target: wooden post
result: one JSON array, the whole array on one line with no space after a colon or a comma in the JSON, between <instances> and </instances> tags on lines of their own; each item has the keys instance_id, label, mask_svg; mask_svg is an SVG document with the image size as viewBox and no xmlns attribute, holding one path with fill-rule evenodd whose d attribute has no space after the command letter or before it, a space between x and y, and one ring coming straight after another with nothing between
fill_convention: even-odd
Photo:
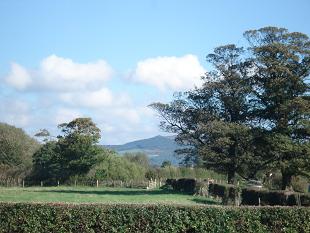
<instances>
[{"instance_id":1,"label":"wooden post","mask_svg":"<svg viewBox=\"0 0 310 233\"><path fill-rule=\"evenodd\" d=\"M97 179L96 183L97 189L99 186L99 181Z\"/></svg>"},{"instance_id":2,"label":"wooden post","mask_svg":"<svg viewBox=\"0 0 310 233\"><path fill-rule=\"evenodd\" d=\"M260 206L261 205L261 201L259 196L258 201L258 205Z\"/></svg>"},{"instance_id":3,"label":"wooden post","mask_svg":"<svg viewBox=\"0 0 310 233\"><path fill-rule=\"evenodd\" d=\"M43 181L41 181L41 187L43 187Z\"/></svg>"},{"instance_id":4,"label":"wooden post","mask_svg":"<svg viewBox=\"0 0 310 233\"><path fill-rule=\"evenodd\" d=\"M57 182L57 186L59 187L59 179Z\"/></svg>"},{"instance_id":5,"label":"wooden post","mask_svg":"<svg viewBox=\"0 0 310 233\"><path fill-rule=\"evenodd\" d=\"M22 184L23 189L25 185L24 180L23 179Z\"/></svg>"}]
</instances>

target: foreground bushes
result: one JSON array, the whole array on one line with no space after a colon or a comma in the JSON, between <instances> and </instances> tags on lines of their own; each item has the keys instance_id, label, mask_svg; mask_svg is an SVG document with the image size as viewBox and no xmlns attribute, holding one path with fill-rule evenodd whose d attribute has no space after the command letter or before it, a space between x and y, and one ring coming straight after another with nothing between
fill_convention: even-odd
<instances>
[{"instance_id":1,"label":"foreground bushes","mask_svg":"<svg viewBox=\"0 0 310 233\"><path fill-rule=\"evenodd\" d=\"M261 207L259 208L213 207L192 206L152 205L78 205L56 204L44 204L0 203L0 232L90 232L241 232L310 232L310 208Z\"/></svg>"}]
</instances>

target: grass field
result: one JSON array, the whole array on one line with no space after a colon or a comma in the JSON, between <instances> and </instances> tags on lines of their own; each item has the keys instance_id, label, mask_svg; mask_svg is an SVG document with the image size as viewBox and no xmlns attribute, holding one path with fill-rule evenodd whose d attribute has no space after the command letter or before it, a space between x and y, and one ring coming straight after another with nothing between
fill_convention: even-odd
<instances>
[{"instance_id":1,"label":"grass field","mask_svg":"<svg viewBox=\"0 0 310 233\"><path fill-rule=\"evenodd\" d=\"M160 203L171 204L187 204L191 205L200 204L218 204L216 201L202 197L198 197L190 195L159 189L152 190L121 188L111 188L103 187L105 188L87 187L71 187L62 186L58 187L44 187L10 188L0 187L0 202L50 202L81 203Z\"/></svg>"}]
</instances>

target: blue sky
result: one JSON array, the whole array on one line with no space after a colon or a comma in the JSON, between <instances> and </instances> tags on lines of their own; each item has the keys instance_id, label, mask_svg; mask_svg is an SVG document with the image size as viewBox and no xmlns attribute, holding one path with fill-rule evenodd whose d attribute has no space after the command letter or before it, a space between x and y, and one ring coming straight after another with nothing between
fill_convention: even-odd
<instances>
[{"instance_id":1,"label":"blue sky","mask_svg":"<svg viewBox=\"0 0 310 233\"><path fill-rule=\"evenodd\" d=\"M156 101L168 102L175 91L187 90L200 83L199 76L211 68L205 61L205 56L217 46L229 43L244 44L242 33L246 30L269 26L285 27L291 31L298 31L310 35L310 1L306 0L255 0L220 0L214 1L200 0L147 0L55 1L27 1L1 0L0 5L0 121L15 125L24 129L32 136L39 128L46 128L54 132L57 124L82 116L91 116L102 130L102 143L123 143L132 140L154 136L161 133L158 127L159 119L146 105Z\"/></svg>"}]
</instances>

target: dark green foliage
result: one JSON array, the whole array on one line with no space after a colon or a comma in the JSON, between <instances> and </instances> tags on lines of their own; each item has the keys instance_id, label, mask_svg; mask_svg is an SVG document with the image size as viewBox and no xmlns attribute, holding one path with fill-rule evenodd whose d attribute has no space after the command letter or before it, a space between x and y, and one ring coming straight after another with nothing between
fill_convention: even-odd
<instances>
[{"instance_id":1,"label":"dark green foliage","mask_svg":"<svg viewBox=\"0 0 310 233\"><path fill-rule=\"evenodd\" d=\"M256 178L259 172L265 169L280 169L282 176L282 189L291 189L292 177L298 175L309 176L310 167L309 163L310 155L310 126L309 122L310 116L309 80L310 68L310 41L307 35L297 32L290 32L286 29L274 27L266 27L245 32L244 35L248 42L247 48L240 48L232 44L215 48L212 54L207 55L207 61L213 65L214 69L207 72L203 78L204 84L200 87L177 95L170 104L154 103L150 106L157 111L163 120L160 125L163 130L177 134L176 141L183 147L176 152L185 156L185 163L198 164L227 175L228 183L234 184L236 175L251 179Z\"/></svg>"},{"instance_id":2,"label":"dark green foliage","mask_svg":"<svg viewBox=\"0 0 310 233\"><path fill-rule=\"evenodd\" d=\"M193 206L161 205L77 205L55 204L18 204L0 203L0 232L30 232L34 233L49 232L157 232L193 232L202 233L206 232L211 233L227 232L234 233L248 233L252 232L259 233L279 233L286 232L305 233L310 231L310 208L294 208L272 207L251 208L243 207L242 208Z\"/></svg>"},{"instance_id":3,"label":"dark green foliage","mask_svg":"<svg viewBox=\"0 0 310 233\"><path fill-rule=\"evenodd\" d=\"M144 155L130 156L123 157L116 154L116 152L106 149L102 149L102 152L98 155L97 159L97 163L91 168L87 175L87 177L94 179L103 180L128 181L134 180L135 181L141 181L145 180L145 175L147 168L142 165L142 164L146 165L146 161Z\"/></svg>"},{"instance_id":4,"label":"dark green foliage","mask_svg":"<svg viewBox=\"0 0 310 233\"><path fill-rule=\"evenodd\" d=\"M57 181L62 180L66 175L66 171L65 164L63 160L59 146L55 141L49 141L44 144L33 156L33 171L31 175L27 179L27 183L37 180L37 182L43 181L47 184L53 184L53 185L57 184Z\"/></svg>"},{"instance_id":5,"label":"dark green foliage","mask_svg":"<svg viewBox=\"0 0 310 233\"><path fill-rule=\"evenodd\" d=\"M172 166L171 161L166 160L162 162L161 166L162 168L167 167L168 167Z\"/></svg>"},{"instance_id":6,"label":"dark green foliage","mask_svg":"<svg viewBox=\"0 0 310 233\"><path fill-rule=\"evenodd\" d=\"M74 175L79 175L86 174L89 170L96 162L96 155L100 154L101 148L95 145L99 141L100 137L100 129L94 124L90 118L77 118L68 123L64 123L58 126L62 131L63 135L58 136L58 140L57 144L59 145L62 157L66 165L67 173L65 178Z\"/></svg>"},{"instance_id":7,"label":"dark green foliage","mask_svg":"<svg viewBox=\"0 0 310 233\"><path fill-rule=\"evenodd\" d=\"M209 195L222 198L222 204L226 204L224 205L230 204L234 204L239 195L239 190L237 186L226 184L221 184L211 183L210 182L208 192L209 190Z\"/></svg>"},{"instance_id":8,"label":"dark green foliage","mask_svg":"<svg viewBox=\"0 0 310 233\"><path fill-rule=\"evenodd\" d=\"M195 179L190 179L183 178L179 179L167 179L166 181L166 185L171 186L173 190L187 193L192 194L194 194L196 190L197 182L197 180Z\"/></svg>"},{"instance_id":9,"label":"dark green foliage","mask_svg":"<svg viewBox=\"0 0 310 233\"><path fill-rule=\"evenodd\" d=\"M39 147L38 142L29 136L21 129L4 123L0 123L0 177L4 178L9 177L20 178L24 178L29 172L31 168L32 164L32 156Z\"/></svg>"},{"instance_id":10,"label":"dark green foliage","mask_svg":"<svg viewBox=\"0 0 310 233\"><path fill-rule=\"evenodd\" d=\"M34 155L33 160L34 164L32 173L29 179L43 181L50 183L54 183L59 180L59 181L63 182L67 180L72 176L76 176L85 175L97 161L97 156L103 149L96 145L100 138L100 129L94 124L90 118L76 118L70 122L61 124L57 127L61 129L62 134L57 137L58 141L47 141L38 152Z\"/></svg>"},{"instance_id":11,"label":"dark green foliage","mask_svg":"<svg viewBox=\"0 0 310 233\"><path fill-rule=\"evenodd\" d=\"M287 205L289 206L298 205L300 199L300 205L303 206L310 206L310 195L308 194L303 194L291 192L281 191L255 190L257 189L243 189L241 194L242 200L242 205L259 205L259 198L260 200L260 205L272 205L270 206L279 205L285 206Z\"/></svg>"}]
</instances>

